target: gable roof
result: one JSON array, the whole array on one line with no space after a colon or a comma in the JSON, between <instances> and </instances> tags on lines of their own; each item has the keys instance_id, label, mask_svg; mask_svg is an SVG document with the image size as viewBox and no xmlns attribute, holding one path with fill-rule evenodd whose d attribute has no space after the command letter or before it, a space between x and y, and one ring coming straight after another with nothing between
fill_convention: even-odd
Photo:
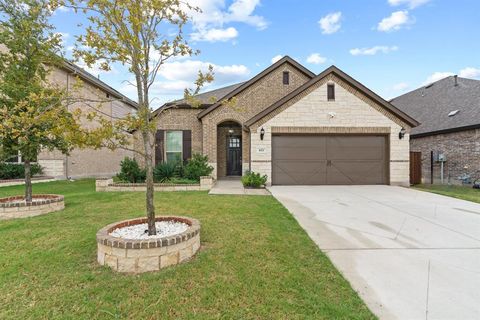
<instances>
[{"instance_id":1,"label":"gable roof","mask_svg":"<svg viewBox=\"0 0 480 320\"><path fill-rule=\"evenodd\" d=\"M88 72L76 65L64 59L63 68L66 70L79 76L83 80L89 83L98 88L99 88L108 93L112 96L127 104L136 109L138 108L138 103L130 99L105 83Z\"/></svg>"},{"instance_id":2,"label":"gable roof","mask_svg":"<svg viewBox=\"0 0 480 320\"><path fill-rule=\"evenodd\" d=\"M412 136L425 136L439 133L465 130L480 126L480 81L457 77L457 85L455 85L455 76L451 76L414 90L391 100L391 103L401 110L418 119L422 124L412 130ZM449 113L458 110L457 114L449 117Z\"/></svg>"},{"instance_id":3,"label":"gable roof","mask_svg":"<svg viewBox=\"0 0 480 320\"><path fill-rule=\"evenodd\" d=\"M341 79L356 89L360 91L388 111L409 125L413 127L417 126L419 123L414 119L394 106L392 104L385 100L338 68L333 65L328 68L312 79L273 104L245 122L245 126L249 127L300 94L320 81L330 74L334 74Z\"/></svg>"},{"instance_id":4,"label":"gable roof","mask_svg":"<svg viewBox=\"0 0 480 320\"><path fill-rule=\"evenodd\" d=\"M198 94L194 97L201 102L199 109L205 109L212 105L211 99L213 98L217 99L220 95L221 98L243 84L244 82L239 83L235 84L213 90ZM174 107L181 108L192 108L185 99L180 99L164 103L163 105L155 110L152 115L154 117L160 112L165 109Z\"/></svg>"},{"instance_id":5,"label":"gable roof","mask_svg":"<svg viewBox=\"0 0 480 320\"><path fill-rule=\"evenodd\" d=\"M222 105L222 101L229 99L237 95L269 74L280 66L287 62L296 68L309 77L312 78L316 75L315 74L290 57L289 56L285 56L261 72L251 79L243 83L239 86L222 97L215 103L203 111L196 116L200 119Z\"/></svg>"}]
</instances>

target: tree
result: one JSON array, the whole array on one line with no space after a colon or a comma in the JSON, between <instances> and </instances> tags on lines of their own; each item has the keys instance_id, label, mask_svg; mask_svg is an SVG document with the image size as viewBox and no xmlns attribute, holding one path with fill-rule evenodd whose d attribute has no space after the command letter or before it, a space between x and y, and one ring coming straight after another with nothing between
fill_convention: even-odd
<instances>
[{"instance_id":1,"label":"tree","mask_svg":"<svg viewBox=\"0 0 480 320\"><path fill-rule=\"evenodd\" d=\"M99 127L89 132L89 143L98 147L106 147L111 149L122 148L133 151L143 157L146 170L146 205L149 235L156 235L155 222L153 168L153 159L155 143L154 136L156 125L150 105L150 89L154 85L158 72L167 61L178 56L188 56L199 53L192 49L183 37L182 29L189 20L187 12L198 9L181 0L78 0L70 0L65 5L88 15L89 24L84 35L79 36L74 54L77 59L82 59L89 67L98 62L103 70L108 71L113 63L120 63L126 66L135 79L133 84L137 92L138 112L113 122L97 117L93 111L89 116L102 123ZM211 68L205 73L199 71L195 90L186 90L185 95L190 101L204 83L213 81L213 73ZM128 146L128 132L139 131L142 139L142 150Z\"/></svg>"},{"instance_id":2,"label":"tree","mask_svg":"<svg viewBox=\"0 0 480 320\"><path fill-rule=\"evenodd\" d=\"M40 0L0 0L0 12L2 19L0 23L0 77L0 135L1 153L5 156L21 154L25 169L25 202L32 202L31 162L35 161L41 149L58 150L66 154L74 148L77 139L81 139L76 134L80 128L75 113L71 113L66 106L72 102L66 90L48 81L48 76L52 67L57 66L64 61L58 55L61 48L61 42L60 35L55 33L53 27L48 21L54 9L48 1Z\"/></svg>"}]
</instances>

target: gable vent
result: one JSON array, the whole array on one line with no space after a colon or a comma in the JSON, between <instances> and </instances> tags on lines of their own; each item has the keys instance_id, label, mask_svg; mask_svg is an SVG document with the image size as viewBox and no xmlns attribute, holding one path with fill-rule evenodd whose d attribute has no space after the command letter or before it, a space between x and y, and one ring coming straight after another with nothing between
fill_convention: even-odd
<instances>
[{"instance_id":1,"label":"gable vent","mask_svg":"<svg viewBox=\"0 0 480 320\"><path fill-rule=\"evenodd\" d=\"M459 110L453 110L455 111L451 111L448 115L450 117L452 117L458 114L459 112Z\"/></svg>"}]
</instances>

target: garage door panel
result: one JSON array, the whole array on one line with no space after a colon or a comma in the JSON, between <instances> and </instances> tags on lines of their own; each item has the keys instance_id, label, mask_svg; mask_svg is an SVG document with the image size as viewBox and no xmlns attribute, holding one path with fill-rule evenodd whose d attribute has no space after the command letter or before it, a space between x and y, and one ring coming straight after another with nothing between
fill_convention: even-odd
<instances>
[{"instance_id":1,"label":"garage door panel","mask_svg":"<svg viewBox=\"0 0 480 320\"><path fill-rule=\"evenodd\" d=\"M383 184L385 180L384 161L346 161L332 160L331 165L327 167L327 184L341 185L348 184L360 185L365 184Z\"/></svg>"},{"instance_id":2,"label":"garage door panel","mask_svg":"<svg viewBox=\"0 0 480 320\"><path fill-rule=\"evenodd\" d=\"M289 136L273 136L272 145L272 184L303 185L340 184L344 185L361 184L387 184L387 163L386 153L387 145L385 136L368 136L364 135L352 136L344 136L340 135L334 136L316 136L312 135L306 136L293 135Z\"/></svg>"},{"instance_id":3,"label":"garage door panel","mask_svg":"<svg viewBox=\"0 0 480 320\"><path fill-rule=\"evenodd\" d=\"M350 137L346 136L347 137L332 137L327 140L328 159L331 160L337 159L342 160L352 159L359 160L383 160L385 156L385 137L365 136Z\"/></svg>"},{"instance_id":4,"label":"garage door panel","mask_svg":"<svg viewBox=\"0 0 480 320\"><path fill-rule=\"evenodd\" d=\"M273 183L276 184L290 185L307 184L326 184L326 161L286 161L282 160L275 162L272 168L272 172L274 179Z\"/></svg>"},{"instance_id":5,"label":"garage door panel","mask_svg":"<svg viewBox=\"0 0 480 320\"><path fill-rule=\"evenodd\" d=\"M295 136L283 136L277 137L273 140L273 148L275 151L275 159L280 160L326 160L326 141L325 137L317 137L313 136L300 139Z\"/></svg>"}]
</instances>

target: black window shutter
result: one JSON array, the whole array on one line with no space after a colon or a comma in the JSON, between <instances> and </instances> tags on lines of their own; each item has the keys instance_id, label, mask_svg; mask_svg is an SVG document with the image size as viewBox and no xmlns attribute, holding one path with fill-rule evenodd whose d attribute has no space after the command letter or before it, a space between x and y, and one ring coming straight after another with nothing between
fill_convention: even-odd
<instances>
[{"instance_id":1,"label":"black window shutter","mask_svg":"<svg viewBox=\"0 0 480 320\"><path fill-rule=\"evenodd\" d=\"M155 136L155 165L159 164L159 163L163 162L163 158L164 152L163 154L164 146L164 130L157 130Z\"/></svg>"},{"instance_id":2,"label":"black window shutter","mask_svg":"<svg viewBox=\"0 0 480 320\"><path fill-rule=\"evenodd\" d=\"M191 158L192 152L192 147L191 138L192 140L191 130L183 130L183 161L189 160Z\"/></svg>"}]
</instances>

